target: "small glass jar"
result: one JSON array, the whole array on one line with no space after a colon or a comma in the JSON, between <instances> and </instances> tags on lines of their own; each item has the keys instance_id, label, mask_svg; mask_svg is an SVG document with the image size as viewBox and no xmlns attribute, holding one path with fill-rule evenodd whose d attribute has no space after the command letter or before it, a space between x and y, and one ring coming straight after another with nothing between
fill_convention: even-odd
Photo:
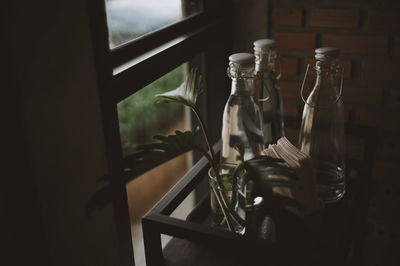
<instances>
[{"instance_id":1,"label":"small glass jar","mask_svg":"<svg viewBox=\"0 0 400 266\"><path fill-rule=\"evenodd\" d=\"M217 181L217 178L212 168L210 168L208 172L209 180L210 197L211 211L211 217L213 222L216 227L220 226L225 228L227 226L224 220L225 218L222 209L221 204L222 204L221 200L215 194L216 191L222 191ZM228 175L224 175L220 174L222 183L224 187L223 193L224 192L227 200L231 203L232 197L232 183L230 180Z\"/></svg>"}]
</instances>

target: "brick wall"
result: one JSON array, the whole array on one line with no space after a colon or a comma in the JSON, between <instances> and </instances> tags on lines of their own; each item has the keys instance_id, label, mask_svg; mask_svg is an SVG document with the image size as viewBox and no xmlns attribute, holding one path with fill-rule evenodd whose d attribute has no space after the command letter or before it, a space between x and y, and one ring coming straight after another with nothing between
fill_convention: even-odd
<instances>
[{"instance_id":1,"label":"brick wall","mask_svg":"<svg viewBox=\"0 0 400 266\"><path fill-rule=\"evenodd\" d=\"M282 57L283 77L280 83L284 95L285 115L299 121L303 107L299 93L301 81L308 63L313 63L314 49L323 46L340 47L342 64L345 69L345 75L343 99L345 106L347 125L369 126L378 130L378 135L376 139L377 149L373 156L372 190L369 196L370 200L368 215L369 230L365 242L365 265L392 265L394 257L399 264L400 229L398 225L400 221L399 201L400 197L400 69L400 1L344 0L331 1L291 0L272 0L270 6L269 37L277 41ZM362 138L347 136L349 158L361 159L368 145ZM286 133L293 142L297 143L298 128L289 128Z\"/></svg>"}]
</instances>

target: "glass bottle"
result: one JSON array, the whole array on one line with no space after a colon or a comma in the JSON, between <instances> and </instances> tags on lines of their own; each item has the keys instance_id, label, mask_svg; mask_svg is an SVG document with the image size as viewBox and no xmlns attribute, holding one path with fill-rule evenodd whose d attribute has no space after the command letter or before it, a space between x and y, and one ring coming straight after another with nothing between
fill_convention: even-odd
<instances>
[{"instance_id":1,"label":"glass bottle","mask_svg":"<svg viewBox=\"0 0 400 266\"><path fill-rule=\"evenodd\" d=\"M284 136L284 130L283 107L281 91L277 83L278 75L276 71L276 64L278 57L275 40L269 39L261 39L254 42L254 53L256 58L255 65L255 71L260 72L262 77L260 81L256 82L255 89L256 90L255 97L262 111L263 121L264 146L268 147L269 144L276 143L278 139Z\"/></svg>"},{"instance_id":2,"label":"glass bottle","mask_svg":"<svg viewBox=\"0 0 400 266\"><path fill-rule=\"evenodd\" d=\"M222 132L222 145L220 167L220 173L223 178L227 178L228 187L232 187L231 205L241 218L245 220L245 206L248 205L246 201L247 197L251 192L251 187L248 183L238 188L238 181L232 179L232 175L237 166L242 162L260 155L263 148L263 134L261 128L261 121L262 117L258 106L253 97L254 91L254 81L256 77L254 70L254 55L246 53L238 53L230 56L229 61L228 74L232 79L231 93L225 106L223 117ZM242 200L242 204L238 203Z\"/></svg>"},{"instance_id":3,"label":"glass bottle","mask_svg":"<svg viewBox=\"0 0 400 266\"><path fill-rule=\"evenodd\" d=\"M345 168L344 145L344 111L342 99L343 69L339 65L339 52L338 48L323 47L315 50L316 63L314 68L316 72L316 76L315 85L306 100L303 94L303 90L309 67L307 69L301 90L301 95L305 104L303 111L302 121L299 138L299 147L302 151L311 156L317 185L317 192L320 199L326 203L334 202L342 198L345 192Z\"/></svg>"},{"instance_id":4,"label":"glass bottle","mask_svg":"<svg viewBox=\"0 0 400 266\"><path fill-rule=\"evenodd\" d=\"M230 64L229 62L228 74L232 79L231 93L225 106L223 117L222 134L221 168L230 172L240 164L243 160L247 160L253 158L261 154L263 139L263 134L261 130L261 114L259 108L254 99L254 82L255 78L254 71L254 56L247 53L238 53L229 56Z\"/></svg>"}]
</instances>

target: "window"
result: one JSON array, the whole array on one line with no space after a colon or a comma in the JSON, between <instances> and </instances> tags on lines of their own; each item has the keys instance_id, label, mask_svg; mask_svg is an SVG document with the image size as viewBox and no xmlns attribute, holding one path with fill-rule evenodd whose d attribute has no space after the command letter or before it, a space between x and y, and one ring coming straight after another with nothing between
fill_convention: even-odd
<instances>
[{"instance_id":1,"label":"window","mask_svg":"<svg viewBox=\"0 0 400 266\"><path fill-rule=\"evenodd\" d=\"M185 119L186 107L176 104L161 104L156 102L155 95L161 93L177 88L184 81L184 64L166 74L137 92L119 102L117 105L122 149L125 156L132 153L137 146L144 143L152 142L152 137L156 135L163 135L173 133L175 129L183 131L188 129L188 118Z\"/></svg>"},{"instance_id":2,"label":"window","mask_svg":"<svg viewBox=\"0 0 400 266\"><path fill-rule=\"evenodd\" d=\"M171 2L171 9L181 8L180 13L172 19L142 31L132 31L128 34L115 34L114 14L110 15L112 5L128 5L129 0L94 1L89 2L92 35L103 118L109 172L117 171L124 156L132 152L135 146L150 141L149 136L166 133L179 127L183 129L190 127L190 113L178 106L162 105L162 111L153 108L159 108L147 100L163 90L170 90L180 84L189 68L195 66L202 72L206 86L206 90L198 104L203 111L213 141L219 140L221 119L217 119L216 113L222 117L224 104L229 91L226 75L227 59L230 52L227 44L229 40L228 1L194 0L161 0L143 1L147 3ZM153 197L151 204L142 196L135 192L128 194L138 188L134 183L145 183L149 177L141 177L128 184L127 188L115 196L114 207L120 242L121 265L133 265L132 256L133 251L131 234L133 230L133 242L141 231L128 221L138 221L145 211L158 197L155 191L143 194ZM172 176L169 186L176 182L190 166L188 155L171 162L183 165L178 171L162 170ZM135 248L136 265L143 265L140 252ZM172 121L171 117L176 118L173 127L159 123L165 119ZM159 117L150 118L149 112L159 113ZM125 10L127 17L134 16ZM190 206L193 201L193 197L188 200ZM151 22L151 15L146 21ZM156 168L146 174L158 170ZM132 1L137 4L142 1ZM155 186L150 183L151 189ZM133 202L131 207L128 202ZM134 193L136 198L132 199Z\"/></svg>"},{"instance_id":3,"label":"window","mask_svg":"<svg viewBox=\"0 0 400 266\"><path fill-rule=\"evenodd\" d=\"M113 48L142 36L190 16L202 11L202 0L188 0L184 1L178 0L106 0L106 10L110 49Z\"/></svg>"},{"instance_id":4,"label":"window","mask_svg":"<svg viewBox=\"0 0 400 266\"><path fill-rule=\"evenodd\" d=\"M132 153L137 146L141 144L153 142L152 137L156 135L165 135L172 134L176 130L185 131L190 129L190 110L186 107L176 104L170 104L156 103L155 95L167 91L174 89L182 83L186 72L187 64L184 64L166 74L132 95L119 102L117 106L118 110L119 124L121 143L124 156ZM134 252L136 265L144 265L144 249L141 225L141 218L184 174L192 165L192 155L189 153L182 155L154 168L130 182L126 186ZM188 213L188 211L194 207L194 200L192 194L180 208L183 215ZM163 243L166 244L168 239L164 239Z\"/></svg>"}]
</instances>

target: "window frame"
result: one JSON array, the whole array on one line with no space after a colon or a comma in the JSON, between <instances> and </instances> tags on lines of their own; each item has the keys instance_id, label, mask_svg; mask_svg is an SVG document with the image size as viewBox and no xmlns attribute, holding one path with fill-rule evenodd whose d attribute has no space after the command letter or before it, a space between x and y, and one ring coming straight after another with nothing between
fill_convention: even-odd
<instances>
[{"instance_id":1,"label":"window frame","mask_svg":"<svg viewBox=\"0 0 400 266\"><path fill-rule=\"evenodd\" d=\"M197 105L203 108L205 121L208 126L212 141L217 141L220 136L220 120L215 119L215 114L222 114L224 103L229 93L228 84L225 73L226 67L226 59L231 51L231 42L232 36L230 24L231 0L203 0L203 11L151 33L111 49L109 45L108 29L105 4L105 0L88 0L87 4L97 78L101 108L106 151L106 158L109 173L118 172L123 158L118 120L117 103L141 89L153 81L199 54L203 53L204 69L206 90L204 95ZM118 192L113 201L114 217L117 227L117 234L119 245L119 260L118 265L134 265L134 258L126 191L125 187ZM131 60L136 60L133 64L120 73L114 74L115 68ZM164 45L171 41L173 45Z\"/></svg>"}]
</instances>

